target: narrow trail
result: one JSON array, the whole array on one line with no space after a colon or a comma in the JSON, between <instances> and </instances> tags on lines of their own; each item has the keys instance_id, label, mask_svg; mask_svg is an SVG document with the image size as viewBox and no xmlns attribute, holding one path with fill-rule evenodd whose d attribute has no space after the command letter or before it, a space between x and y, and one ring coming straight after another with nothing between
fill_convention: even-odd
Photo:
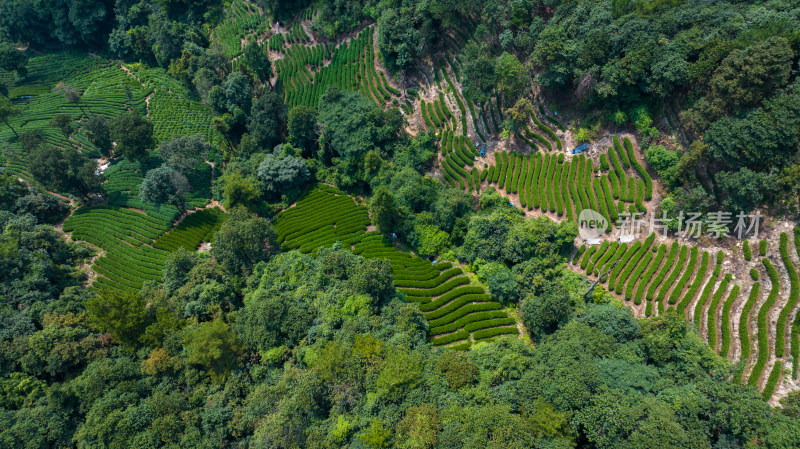
<instances>
[{"instance_id":1,"label":"narrow trail","mask_svg":"<svg viewBox=\"0 0 800 449\"><path fill-rule=\"evenodd\" d=\"M120 64L121 69L136 80L141 86L146 91L146 86L136 75L132 73L130 69L123 64ZM145 117L149 117L150 111L149 106L150 100L152 96L155 92L155 90L149 94L145 98L146 112Z\"/></svg>"}]
</instances>

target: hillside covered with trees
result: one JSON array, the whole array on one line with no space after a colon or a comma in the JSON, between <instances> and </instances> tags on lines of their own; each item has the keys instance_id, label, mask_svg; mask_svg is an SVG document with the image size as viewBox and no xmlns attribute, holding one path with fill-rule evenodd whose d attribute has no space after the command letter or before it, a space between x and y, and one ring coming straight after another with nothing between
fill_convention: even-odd
<instances>
[{"instance_id":1,"label":"hillside covered with trees","mask_svg":"<svg viewBox=\"0 0 800 449\"><path fill-rule=\"evenodd\" d=\"M0 448L553 448L800 448L800 104L800 7L791 1L599 0L432 1L116 0L0 0L0 369ZM663 232L624 236L625 218L660 219ZM580 217L589 208L608 225L595 240L586 239ZM759 213L762 221L738 236L737 217ZM697 236L682 235L689 212L698 213Z\"/></svg>"}]
</instances>

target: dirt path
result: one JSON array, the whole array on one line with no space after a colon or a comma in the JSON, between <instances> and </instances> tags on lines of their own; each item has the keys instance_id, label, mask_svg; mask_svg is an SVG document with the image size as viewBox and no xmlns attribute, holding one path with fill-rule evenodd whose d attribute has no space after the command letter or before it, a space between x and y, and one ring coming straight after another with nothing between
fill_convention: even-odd
<instances>
[{"instance_id":1,"label":"dirt path","mask_svg":"<svg viewBox=\"0 0 800 449\"><path fill-rule=\"evenodd\" d=\"M120 64L121 69L125 71L129 75L134 78L138 82L139 82L143 89L146 90L146 86L136 75L132 73L130 69L125 66L124 64ZM150 111L149 106L150 100L155 91L153 91L145 97L146 111L145 117L149 117Z\"/></svg>"}]
</instances>

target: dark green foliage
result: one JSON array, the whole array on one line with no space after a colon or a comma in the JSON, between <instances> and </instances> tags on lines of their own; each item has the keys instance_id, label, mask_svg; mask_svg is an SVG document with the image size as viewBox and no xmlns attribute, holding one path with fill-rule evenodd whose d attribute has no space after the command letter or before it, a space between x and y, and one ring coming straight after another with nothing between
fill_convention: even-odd
<instances>
[{"instance_id":1,"label":"dark green foliage","mask_svg":"<svg viewBox=\"0 0 800 449\"><path fill-rule=\"evenodd\" d=\"M568 321L571 315L570 300L564 289L554 285L547 285L541 294L527 297L522 301L521 308L521 312L525 325L533 340L537 342L547 335L551 334Z\"/></svg>"},{"instance_id":2,"label":"dark green foliage","mask_svg":"<svg viewBox=\"0 0 800 449\"><path fill-rule=\"evenodd\" d=\"M204 164L212 147L199 135L191 136L175 136L168 141L162 142L158 150L160 156L166 165L187 176L195 171L199 165Z\"/></svg>"},{"instance_id":3,"label":"dark green foliage","mask_svg":"<svg viewBox=\"0 0 800 449\"><path fill-rule=\"evenodd\" d=\"M158 206L165 204L171 204L178 208L179 212L184 212L186 208L186 196L191 187L187 178L182 174L176 170L168 166L163 166L149 171L139 186L139 192L140 200L144 203L152 203Z\"/></svg>"},{"instance_id":4,"label":"dark green foliage","mask_svg":"<svg viewBox=\"0 0 800 449\"><path fill-rule=\"evenodd\" d=\"M49 190L66 194L74 194L84 198L93 193L101 191L102 187L102 177L98 175L97 162L88 158L73 148L60 149L43 144L35 147L28 155L29 160L30 172L34 179Z\"/></svg>"},{"instance_id":5,"label":"dark green foliage","mask_svg":"<svg viewBox=\"0 0 800 449\"><path fill-rule=\"evenodd\" d=\"M141 116L135 111L121 114L109 122L109 134L112 141L116 142L114 149L115 154L121 155L131 161L144 161L148 158L147 150L154 145L153 132L154 128L153 124Z\"/></svg>"},{"instance_id":6,"label":"dark green foliage","mask_svg":"<svg viewBox=\"0 0 800 449\"><path fill-rule=\"evenodd\" d=\"M231 211L229 216L214 237L214 243L211 253L229 273L234 274L246 272L256 263L267 260L275 250L275 244L276 234L271 225L262 218L253 216L241 207Z\"/></svg>"},{"instance_id":7,"label":"dark green foliage","mask_svg":"<svg viewBox=\"0 0 800 449\"><path fill-rule=\"evenodd\" d=\"M256 175L260 183L260 191L269 198L276 199L285 196L289 198L295 198L300 189L310 180L311 174L307 164L303 159L282 152L277 154L267 154L260 163L257 168Z\"/></svg>"}]
</instances>

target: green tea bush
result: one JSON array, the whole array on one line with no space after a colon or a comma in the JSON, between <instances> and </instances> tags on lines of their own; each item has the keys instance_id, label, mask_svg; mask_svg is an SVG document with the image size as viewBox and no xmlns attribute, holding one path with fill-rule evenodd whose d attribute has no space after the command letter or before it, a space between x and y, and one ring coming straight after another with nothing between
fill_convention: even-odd
<instances>
[{"instance_id":1,"label":"green tea bush","mask_svg":"<svg viewBox=\"0 0 800 449\"><path fill-rule=\"evenodd\" d=\"M655 234L651 233L645 240L637 252L633 255L628 264L621 273L615 285L615 292L622 295L623 289L634 270L638 271L640 265L646 265L652 257L652 254L649 250L655 238ZM645 257L646 263L640 263ZM633 282L635 283L636 279L632 278Z\"/></svg>"},{"instance_id":2,"label":"green tea bush","mask_svg":"<svg viewBox=\"0 0 800 449\"><path fill-rule=\"evenodd\" d=\"M689 262L685 270L675 286L672 290L668 299L668 303L672 305L677 303L684 288L694 273L695 270L699 252L696 246L692 246L690 253ZM680 264L669 278L674 279L675 275L680 272ZM666 283L665 286L664 291L659 293L659 297L663 295L672 283ZM705 269L704 268L703 275L704 277Z\"/></svg>"},{"instance_id":3,"label":"green tea bush","mask_svg":"<svg viewBox=\"0 0 800 449\"><path fill-rule=\"evenodd\" d=\"M582 256L586 250L587 249L587 245L586 244L582 244L578 249L575 256L574 255L573 262L574 264L578 264Z\"/></svg>"},{"instance_id":4,"label":"green tea bush","mask_svg":"<svg viewBox=\"0 0 800 449\"><path fill-rule=\"evenodd\" d=\"M677 241L671 244L666 260L656 276L650 284L646 292L645 296L647 300L653 300L654 298L656 289L660 286L670 269L674 268L675 259L678 255L680 247Z\"/></svg>"},{"instance_id":5,"label":"green tea bush","mask_svg":"<svg viewBox=\"0 0 800 449\"><path fill-rule=\"evenodd\" d=\"M599 259L605 254L608 249L609 245L609 241L603 241L587 265L585 269L587 274L591 274L594 270L594 268Z\"/></svg>"},{"instance_id":6,"label":"green tea bush","mask_svg":"<svg viewBox=\"0 0 800 449\"><path fill-rule=\"evenodd\" d=\"M742 308L738 329L741 348L741 355L740 359L746 364L749 359L751 351L751 345L749 335L749 329L748 325L750 313L757 303L760 292L760 283L757 282L753 284L747 300ZM739 372L739 375L734 378L743 382L743 373Z\"/></svg>"},{"instance_id":7,"label":"green tea bush","mask_svg":"<svg viewBox=\"0 0 800 449\"><path fill-rule=\"evenodd\" d=\"M535 114L533 114L532 117L533 120L536 125L549 136L552 141L555 142L557 148L560 152L562 149L562 143L553 130L543 123L537 118ZM549 145L548 148L549 151Z\"/></svg>"},{"instance_id":8,"label":"green tea bush","mask_svg":"<svg viewBox=\"0 0 800 449\"><path fill-rule=\"evenodd\" d=\"M708 335L708 342L709 346L713 351L716 347L717 339L717 332L716 321L717 311L723 296L727 289L728 285L732 278L731 274L727 273L723 279L712 297L712 299L706 314L707 329ZM698 310L695 314L695 317L703 311L698 305ZM724 328L727 324L727 322L722 322Z\"/></svg>"},{"instance_id":9,"label":"green tea bush","mask_svg":"<svg viewBox=\"0 0 800 449\"><path fill-rule=\"evenodd\" d=\"M798 279L797 269L789 257L788 244L788 235L783 231L780 235L780 240L779 249L782 261L788 273L790 282L790 289L789 298L779 314L776 330L775 347L775 357L784 357L786 342L786 335L785 335L789 314L793 311L797 304L800 296L800 282Z\"/></svg>"},{"instance_id":10,"label":"green tea bush","mask_svg":"<svg viewBox=\"0 0 800 449\"><path fill-rule=\"evenodd\" d=\"M782 372L782 361L776 360L773 366L769 376L762 393L762 397L765 401L770 399L774 393L777 385L780 379Z\"/></svg>"},{"instance_id":11,"label":"green tea bush","mask_svg":"<svg viewBox=\"0 0 800 449\"><path fill-rule=\"evenodd\" d=\"M430 342L433 346L438 346L442 345L456 341L468 339L469 337L469 333L465 331L461 330L460 331L431 339Z\"/></svg>"},{"instance_id":12,"label":"green tea bush","mask_svg":"<svg viewBox=\"0 0 800 449\"><path fill-rule=\"evenodd\" d=\"M777 271L768 259L766 257L762 261L764 265L771 282L771 287L767 299L758 312L757 318L758 334L758 355L757 360L751 372L748 382L751 386L757 386L757 383L769 359L769 351L768 318L769 312L777 300L780 287L779 277Z\"/></svg>"},{"instance_id":13,"label":"green tea bush","mask_svg":"<svg viewBox=\"0 0 800 449\"><path fill-rule=\"evenodd\" d=\"M745 240L742 245L743 254L746 261L750 261L752 258L752 251L750 247L749 242Z\"/></svg>"},{"instance_id":14,"label":"green tea bush","mask_svg":"<svg viewBox=\"0 0 800 449\"><path fill-rule=\"evenodd\" d=\"M608 171L610 167L609 162L606 155L601 153L599 157L601 169L604 171Z\"/></svg>"},{"instance_id":15,"label":"green tea bush","mask_svg":"<svg viewBox=\"0 0 800 449\"><path fill-rule=\"evenodd\" d=\"M505 185L506 180L510 166L509 156L507 151L503 151L502 156L502 164L500 172L500 179L498 185L499 189L503 189Z\"/></svg>"},{"instance_id":16,"label":"green tea bush","mask_svg":"<svg viewBox=\"0 0 800 449\"><path fill-rule=\"evenodd\" d=\"M666 254L667 250L666 244L661 244L655 257L652 261L652 263L647 266L647 269L642 276L638 268L636 272L633 273L632 280L640 280L633 295L634 303L637 304L641 304L645 289L645 287L653 278L657 269L659 268ZM627 288L631 290L633 289L633 282L629 282ZM651 255L653 253L647 253ZM626 292L626 298L627 296L627 290Z\"/></svg>"},{"instance_id":17,"label":"green tea bush","mask_svg":"<svg viewBox=\"0 0 800 449\"><path fill-rule=\"evenodd\" d=\"M497 327L486 329L480 330L473 333L472 332L472 336L476 342L477 341L489 338L500 335L518 334L519 332L516 326L508 326L504 327Z\"/></svg>"},{"instance_id":18,"label":"green tea bush","mask_svg":"<svg viewBox=\"0 0 800 449\"><path fill-rule=\"evenodd\" d=\"M619 246L619 242L613 240L608 246L607 250L603 254L593 265L592 270L588 270L588 265L587 268L587 274L591 274L598 275L602 271L605 264L607 263L609 259L615 255L616 251Z\"/></svg>"},{"instance_id":19,"label":"green tea bush","mask_svg":"<svg viewBox=\"0 0 800 449\"><path fill-rule=\"evenodd\" d=\"M509 166L507 170L505 184L505 189L507 194L512 193L515 188L515 179L519 169L517 163L518 156L516 152L509 154Z\"/></svg>"},{"instance_id":20,"label":"green tea bush","mask_svg":"<svg viewBox=\"0 0 800 449\"><path fill-rule=\"evenodd\" d=\"M619 140L618 136L614 135L613 138L613 145L620 159L625 167L629 167L631 164L627 151L623 148Z\"/></svg>"},{"instance_id":21,"label":"green tea bush","mask_svg":"<svg viewBox=\"0 0 800 449\"><path fill-rule=\"evenodd\" d=\"M678 304L677 309L679 315L683 314L686 308L694 297L704 281L710 261L710 256L708 252L704 250L701 260L701 265L692 283L689 287L686 293ZM711 279L715 279L714 273Z\"/></svg>"},{"instance_id":22,"label":"green tea bush","mask_svg":"<svg viewBox=\"0 0 800 449\"><path fill-rule=\"evenodd\" d=\"M642 245L642 241L637 241L630 245L621 257L609 276L608 285L608 291L615 291L617 278L634 255L638 253Z\"/></svg>"},{"instance_id":23,"label":"green tea bush","mask_svg":"<svg viewBox=\"0 0 800 449\"><path fill-rule=\"evenodd\" d=\"M734 285L723 304L721 323L722 324L721 331L721 342L720 355L723 357L727 357L730 350L731 340L731 334L730 329L732 325L730 314L733 304L738 296L740 289L739 285Z\"/></svg>"}]
</instances>

